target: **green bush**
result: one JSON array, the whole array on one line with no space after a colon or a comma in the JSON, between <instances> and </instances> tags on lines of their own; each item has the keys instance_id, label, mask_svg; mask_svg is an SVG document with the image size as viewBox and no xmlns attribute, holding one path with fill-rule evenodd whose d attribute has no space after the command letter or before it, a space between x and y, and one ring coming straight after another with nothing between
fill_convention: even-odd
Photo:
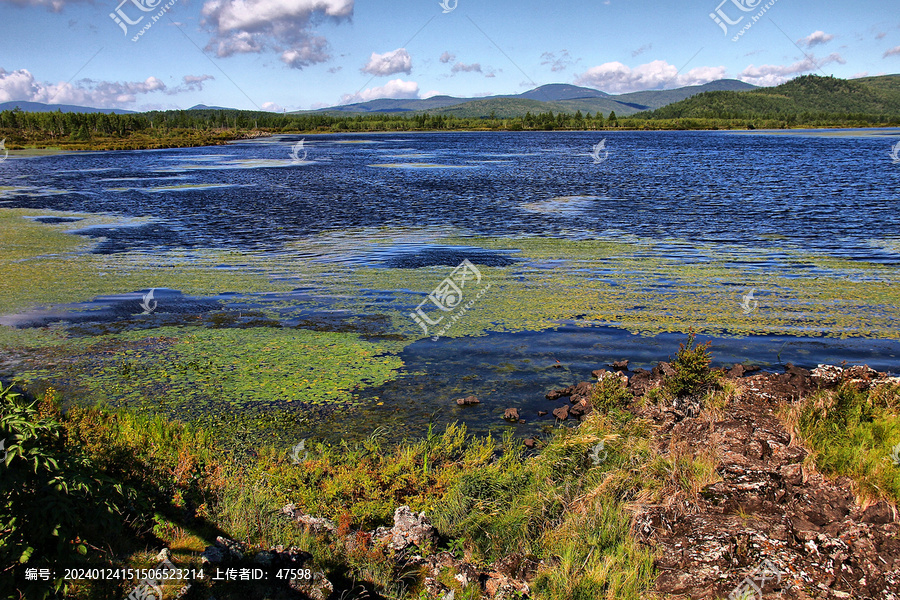
<instances>
[{"instance_id":1,"label":"green bush","mask_svg":"<svg viewBox=\"0 0 900 600\"><path fill-rule=\"evenodd\" d=\"M3 588L14 585L26 598L42 598L67 589L67 583L59 577L54 581L24 581L25 567L57 568L61 565L74 565L97 556L97 543L121 527L121 515L131 496L123 487L100 473L91 461L65 447L64 428L57 419L50 400L28 403L9 388L0 388L0 438L4 443L6 452L0 480L0 576L2 597L10 597L11 590Z\"/></svg>"},{"instance_id":2,"label":"green bush","mask_svg":"<svg viewBox=\"0 0 900 600\"><path fill-rule=\"evenodd\" d=\"M686 343L682 343L673 364L674 376L668 377L665 383L665 390L675 398L700 394L704 393L716 387L718 380L718 374L710 369L712 357L709 351L710 342L703 344L697 344L695 340L695 334L691 329Z\"/></svg>"}]
</instances>

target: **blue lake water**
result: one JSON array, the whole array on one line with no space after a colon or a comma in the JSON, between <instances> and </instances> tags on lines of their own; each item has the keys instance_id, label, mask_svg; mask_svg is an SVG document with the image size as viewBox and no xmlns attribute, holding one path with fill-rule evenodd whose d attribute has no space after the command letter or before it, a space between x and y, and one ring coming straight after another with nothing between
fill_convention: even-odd
<instances>
[{"instance_id":1,"label":"blue lake water","mask_svg":"<svg viewBox=\"0 0 900 600\"><path fill-rule=\"evenodd\" d=\"M742 248L755 258L777 258L785 248L853 261L900 265L900 168L887 155L900 130L874 132L733 133L729 132L567 132L370 134L279 136L215 147L151 151L86 153L11 160L0 163L0 185L25 188L0 198L0 206L110 214L139 218L128 226L83 228L80 233L103 240L93 252L108 254L204 248L275 252L296 239L335 232L334 248L322 243L306 260L345 261L385 268L459 264L461 257L479 255L434 246L431 240L404 239L373 254L353 254L353 231L407 231L414 228L489 237L540 236L564 239L625 238L666 241L669 255L695 261L692 250L674 240ZM409 375L361 396L381 398L383 406L368 403L345 422L359 426L370 418L417 422L436 413L439 420L467 419L476 429L494 427L505 406L522 406L529 415L541 409L546 388L586 379L591 370L617 358L631 358L634 365L647 366L671 356L684 336L672 333L644 339L612 327L577 327L562 322L553 331L488 334L480 337L415 342L402 353ZM852 340L762 336L714 339L713 351L720 365L744 360L775 369L789 361L811 367L820 362L865 362L881 370L900 371L898 340ZM479 406L459 410L448 400L473 393L488 400ZM515 256L483 251L483 264L510 264ZM593 145L605 138L609 156L599 164L590 156ZM308 154L303 162L291 158L291 146L302 138ZM94 312L109 322L119 318L114 310ZM228 306L229 298L198 299Z\"/></svg>"}]
</instances>

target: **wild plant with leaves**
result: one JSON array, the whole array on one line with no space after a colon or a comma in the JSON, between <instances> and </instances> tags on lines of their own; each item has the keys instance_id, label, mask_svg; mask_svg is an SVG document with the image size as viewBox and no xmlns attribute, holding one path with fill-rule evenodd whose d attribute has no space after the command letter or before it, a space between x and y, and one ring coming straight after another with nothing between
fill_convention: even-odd
<instances>
[{"instance_id":1,"label":"wild plant with leaves","mask_svg":"<svg viewBox=\"0 0 900 600\"><path fill-rule=\"evenodd\" d=\"M10 387L0 387L0 440L4 440L6 455L0 469L0 579L0 596L11 597L12 590L5 587L13 585L28 598L43 598L66 589L64 580L24 582L25 567L57 568L61 565L73 566L99 554L100 550L90 540L100 540L121 524L121 518L130 495L123 487L100 473L89 459L65 446L65 432L50 398L29 403Z\"/></svg>"}]
</instances>

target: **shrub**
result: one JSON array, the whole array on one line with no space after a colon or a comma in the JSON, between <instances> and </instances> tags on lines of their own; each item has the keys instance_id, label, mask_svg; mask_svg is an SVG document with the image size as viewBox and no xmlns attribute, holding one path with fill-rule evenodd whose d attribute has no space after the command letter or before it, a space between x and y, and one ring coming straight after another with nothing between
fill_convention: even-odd
<instances>
[{"instance_id":1,"label":"shrub","mask_svg":"<svg viewBox=\"0 0 900 600\"><path fill-rule=\"evenodd\" d=\"M49 397L40 403L27 403L9 387L0 388L0 440L4 441L6 454L0 479L0 575L2 595L8 597L11 590L3 589L14 584L26 598L42 598L67 589L67 583L60 578L54 581L24 581L24 566L49 568L76 564L86 559L97 548L91 541L97 542L122 526L116 516L122 514L130 495L124 488L100 473L90 460L65 448L64 429L57 419Z\"/></svg>"},{"instance_id":2,"label":"shrub","mask_svg":"<svg viewBox=\"0 0 900 600\"><path fill-rule=\"evenodd\" d=\"M673 364L675 374L666 380L665 387L667 392L675 398L701 394L717 386L718 374L710 369L712 358L709 350L710 342L703 344L696 344L695 333L691 329L686 343L682 343Z\"/></svg>"}]
</instances>

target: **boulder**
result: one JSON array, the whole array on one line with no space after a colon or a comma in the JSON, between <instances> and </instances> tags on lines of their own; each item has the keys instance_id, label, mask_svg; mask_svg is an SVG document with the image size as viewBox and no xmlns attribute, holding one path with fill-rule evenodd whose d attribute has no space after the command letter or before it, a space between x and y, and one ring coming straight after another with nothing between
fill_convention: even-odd
<instances>
[{"instance_id":1,"label":"boulder","mask_svg":"<svg viewBox=\"0 0 900 600\"><path fill-rule=\"evenodd\" d=\"M569 415L569 406L563 406L558 408L553 411L553 415L559 420L564 421L568 419Z\"/></svg>"},{"instance_id":2,"label":"boulder","mask_svg":"<svg viewBox=\"0 0 900 600\"><path fill-rule=\"evenodd\" d=\"M402 506L395 509L394 520L394 525L391 531L391 540L390 547L397 551L403 550L413 545L420 548L437 542L438 536L437 532L427 519L423 513L419 514L412 511L409 506Z\"/></svg>"},{"instance_id":3,"label":"boulder","mask_svg":"<svg viewBox=\"0 0 900 600\"><path fill-rule=\"evenodd\" d=\"M504 419L511 422L519 422L520 418L519 412L517 408L507 408L504 413Z\"/></svg>"},{"instance_id":4,"label":"boulder","mask_svg":"<svg viewBox=\"0 0 900 600\"><path fill-rule=\"evenodd\" d=\"M460 406L464 406L480 404L480 400L475 396L469 396L464 398L460 398L455 400L456 404Z\"/></svg>"}]
</instances>

